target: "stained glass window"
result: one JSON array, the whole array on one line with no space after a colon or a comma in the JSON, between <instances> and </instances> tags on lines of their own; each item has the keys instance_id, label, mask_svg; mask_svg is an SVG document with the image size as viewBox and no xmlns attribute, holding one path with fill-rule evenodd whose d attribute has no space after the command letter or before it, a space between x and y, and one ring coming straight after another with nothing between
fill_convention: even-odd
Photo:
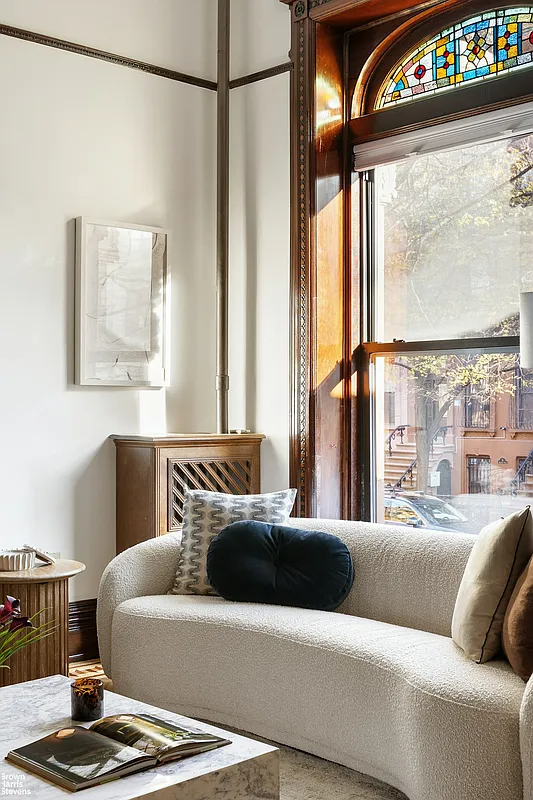
<instances>
[{"instance_id":1,"label":"stained glass window","mask_svg":"<svg viewBox=\"0 0 533 800\"><path fill-rule=\"evenodd\" d=\"M490 78L505 71L533 66L533 6L486 12L458 23L419 45L397 64L385 81L377 97L375 108L379 109L464 85Z\"/></svg>"}]
</instances>

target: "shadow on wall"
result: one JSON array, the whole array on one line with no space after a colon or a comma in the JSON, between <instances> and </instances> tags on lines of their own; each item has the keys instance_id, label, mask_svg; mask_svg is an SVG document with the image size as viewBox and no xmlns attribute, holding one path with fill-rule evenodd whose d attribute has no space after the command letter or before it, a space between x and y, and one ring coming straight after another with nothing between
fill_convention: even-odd
<instances>
[{"instance_id":1,"label":"shadow on wall","mask_svg":"<svg viewBox=\"0 0 533 800\"><path fill-rule=\"evenodd\" d=\"M66 225L66 266L67 274L65 283L67 294L65 304L67 317L66 324L66 334L67 338L66 349L67 354L66 367L66 384L69 389L74 385L75 373L75 279L76 266L75 245L75 219L70 219Z\"/></svg>"},{"instance_id":2,"label":"shadow on wall","mask_svg":"<svg viewBox=\"0 0 533 800\"><path fill-rule=\"evenodd\" d=\"M78 600L96 596L95 588L98 584L103 570L115 555L115 444L110 440L106 440L78 472L75 478L72 528L73 532L72 557L86 564L86 571L76 579L75 595Z\"/></svg>"},{"instance_id":3,"label":"shadow on wall","mask_svg":"<svg viewBox=\"0 0 533 800\"><path fill-rule=\"evenodd\" d=\"M264 492L271 492L284 490L288 488L288 483L285 478L286 470L286 464L283 455L283 450L279 440L266 437L261 446L261 490Z\"/></svg>"},{"instance_id":4,"label":"shadow on wall","mask_svg":"<svg viewBox=\"0 0 533 800\"><path fill-rule=\"evenodd\" d=\"M202 153L209 153L209 158L201 158L197 165L192 159L177 162L171 175L180 174L180 181L172 178L176 206L182 210L172 222L171 260L172 271L171 385L167 391L168 431L175 433L211 432L216 430L215 377L216 365L215 241L211 234L215 230L216 216L215 184L216 166L216 103L210 92L206 93L205 100L201 107L201 119L197 120L202 140L196 143Z\"/></svg>"},{"instance_id":5,"label":"shadow on wall","mask_svg":"<svg viewBox=\"0 0 533 800\"><path fill-rule=\"evenodd\" d=\"M256 168L251 136L253 135L250 124L250 110L248 106L250 98L246 93L245 100L244 125L245 159L245 183L244 192L246 255L246 352L245 356L246 382L246 427L253 431L257 431L257 311L258 293L257 271L258 267L257 190L257 182L255 178L255 172ZM262 459L266 456L264 443L262 447Z\"/></svg>"}]
</instances>

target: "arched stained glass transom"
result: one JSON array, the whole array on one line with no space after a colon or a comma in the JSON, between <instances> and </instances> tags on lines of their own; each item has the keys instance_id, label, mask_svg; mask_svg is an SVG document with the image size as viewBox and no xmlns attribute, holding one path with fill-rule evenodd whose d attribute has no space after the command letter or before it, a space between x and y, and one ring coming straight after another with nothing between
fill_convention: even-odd
<instances>
[{"instance_id":1,"label":"arched stained glass transom","mask_svg":"<svg viewBox=\"0 0 533 800\"><path fill-rule=\"evenodd\" d=\"M388 75L379 92L375 104L376 110L491 78L506 71L533 66L533 6L527 6L486 12L459 22L419 45L405 56Z\"/></svg>"}]
</instances>

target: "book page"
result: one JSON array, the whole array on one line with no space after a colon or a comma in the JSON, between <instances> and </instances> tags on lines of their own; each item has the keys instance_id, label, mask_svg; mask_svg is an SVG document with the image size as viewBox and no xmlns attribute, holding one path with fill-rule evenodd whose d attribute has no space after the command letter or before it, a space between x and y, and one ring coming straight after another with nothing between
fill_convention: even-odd
<instances>
[{"instance_id":1,"label":"book page","mask_svg":"<svg viewBox=\"0 0 533 800\"><path fill-rule=\"evenodd\" d=\"M76 786L81 786L88 781L95 781L136 762L142 763L151 761L143 757L136 749L103 737L91 731L78 726L74 726L57 731L42 739L17 749L12 753L25 761L30 770L32 763Z\"/></svg>"},{"instance_id":2,"label":"book page","mask_svg":"<svg viewBox=\"0 0 533 800\"><path fill-rule=\"evenodd\" d=\"M136 715L124 714L105 718L90 726L92 730L123 744L134 747L143 753L159 758L171 752L176 754L180 753L187 754L199 753L228 742L220 737L196 730L183 728L146 714Z\"/></svg>"}]
</instances>

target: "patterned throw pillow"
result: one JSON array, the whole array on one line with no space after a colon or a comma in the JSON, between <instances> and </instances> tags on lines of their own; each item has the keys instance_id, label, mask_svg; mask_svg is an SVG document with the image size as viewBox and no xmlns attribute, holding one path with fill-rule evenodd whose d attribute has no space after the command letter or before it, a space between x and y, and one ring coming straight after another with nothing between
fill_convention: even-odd
<instances>
[{"instance_id":1,"label":"patterned throw pillow","mask_svg":"<svg viewBox=\"0 0 533 800\"><path fill-rule=\"evenodd\" d=\"M271 523L283 524L287 522L296 496L296 490L289 489L282 491L261 495L236 495L195 490L190 490L186 493L183 510L183 520L181 550L181 557L171 594L186 594L217 595L207 578L207 554L211 541L224 528L231 523L246 520L253 520Z\"/></svg>"}]
</instances>

